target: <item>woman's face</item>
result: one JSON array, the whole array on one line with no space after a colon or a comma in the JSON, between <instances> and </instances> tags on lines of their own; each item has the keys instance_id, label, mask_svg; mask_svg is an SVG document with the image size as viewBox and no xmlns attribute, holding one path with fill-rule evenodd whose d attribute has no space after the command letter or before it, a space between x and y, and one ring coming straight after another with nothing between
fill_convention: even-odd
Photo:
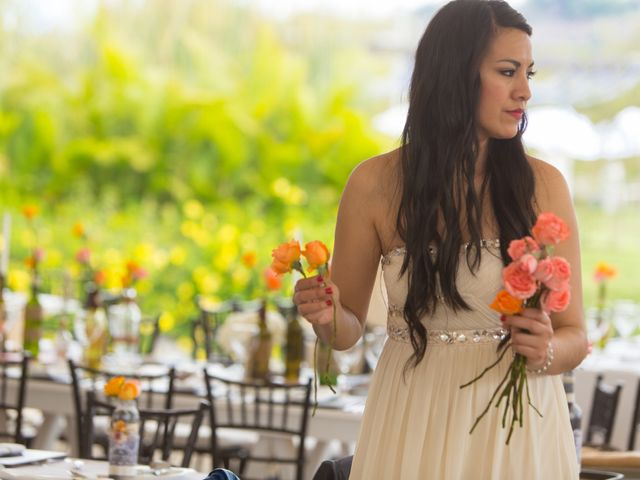
<instances>
[{"instance_id":1,"label":"woman's face","mask_svg":"<svg viewBox=\"0 0 640 480\"><path fill-rule=\"evenodd\" d=\"M487 53L480 66L480 78L481 82L480 95L476 117L479 138L481 142L489 138L504 139L513 138L518 132L518 126L521 121L527 102L531 96L529 81L533 73L532 47L529 36L523 31L513 28L507 28L498 30L490 45Z\"/></svg>"}]
</instances>

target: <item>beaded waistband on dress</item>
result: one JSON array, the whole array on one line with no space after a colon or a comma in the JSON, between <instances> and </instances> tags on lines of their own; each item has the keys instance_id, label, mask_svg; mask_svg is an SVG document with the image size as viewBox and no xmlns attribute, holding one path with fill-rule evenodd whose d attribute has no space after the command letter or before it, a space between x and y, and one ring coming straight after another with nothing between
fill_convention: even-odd
<instances>
[{"instance_id":1,"label":"beaded waistband on dress","mask_svg":"<svg viewBox=\"0 0 640 480\"><path fill-rule=\"evenodd\" d=\"M438 344L469 344L492 343L498 342L504 339L508 332L507 330L501 327L487 329L453 330L427 330L428 342ZM401 342L410 343L409 327L391 325L387 325L387 332L390 339Z\"/></svg>"}]
</instances>

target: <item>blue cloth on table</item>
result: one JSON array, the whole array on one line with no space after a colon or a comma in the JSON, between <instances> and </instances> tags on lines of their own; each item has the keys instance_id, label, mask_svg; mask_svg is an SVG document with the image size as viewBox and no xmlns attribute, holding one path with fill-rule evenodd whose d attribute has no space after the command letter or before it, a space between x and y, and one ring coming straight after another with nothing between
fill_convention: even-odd
<instances>
[{"instance_id":1,"label":"blue cloth on table","mask_svg":"<svg viewBox=\"0 0 640 480\"><path fill-rule=\"evenodd\" d=\"M204 480L241 480L237 475L230 471L222 468L217 468L212 471L209 474Z\"/></svg>"}]
</instances>

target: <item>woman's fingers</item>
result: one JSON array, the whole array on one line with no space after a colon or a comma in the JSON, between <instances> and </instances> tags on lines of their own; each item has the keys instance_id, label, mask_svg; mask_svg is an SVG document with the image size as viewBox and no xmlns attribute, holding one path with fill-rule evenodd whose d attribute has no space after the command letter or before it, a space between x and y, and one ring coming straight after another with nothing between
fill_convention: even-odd
<instances>
[{"instance_id":1,"label":"woman's fingers","mask_svg":"<svg viewBox=\"0 0 640 480\"><path fill-rule=\"evenodd\" d=\"M312 324L324 324L330 322L333 317L333 306L337 299L337 287L320 276L317 276L299 280L296 284L293 300L297 307L299 314Z\"/></svg>"}]
</instances>

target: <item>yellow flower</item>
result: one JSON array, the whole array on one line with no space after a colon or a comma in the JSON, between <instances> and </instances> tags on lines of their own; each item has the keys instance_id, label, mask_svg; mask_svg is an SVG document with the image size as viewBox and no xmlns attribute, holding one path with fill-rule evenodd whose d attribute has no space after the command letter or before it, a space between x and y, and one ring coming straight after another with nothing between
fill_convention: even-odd
<instances>
[{"instance_id":1,"label":"yellow flower","mask_svg":"<svg viewBox=\"0 0 640 480\"><path fill-rule=\"evenodd\" d=\"M78 222L76 223L75 223L72 229L72 232L75 237L79 238L83 238L85 235L85 230L82 224Z\"/></svg>"},{"instance_id":2,"label":"yellow flower","mask_svg":"<svg viewBox=\"0 0 640 480\"><path fill-rule=\"evenodd\" d=\"M28 204L24 206L23 205L22 211L23 215L28 219L30 220L34 218L38 214L39 210L37 206L32 204Z\"/></svg>"},{"instance_id":3,"label":"yellow flower","mask_svg":"<svg viewBox=\"0 0 640 480\"><path fill-rule=\"evenodd\" d=\"M139 396L140 392L140 388L137 382L130 380L124 382L118 396L119 400L134 400Z\"/></svg>"},{"instance_id":4,"label":"yellow flower","mask_svg":"<svg viewBox=\"0 0 640 480\"><path fill-rule=\"evenodd\" d=\"M616 277L617 273L617 269L613 266L605 262L599 262L596 267L594 274L594 277L597 283Z\"/></svg>"},{"instance_id":5,"label":"yellow flower","mask_svg":"<svg viewBox=\"0 0 640 480\"><path fill-rule=\"evenodd\" d=\"M125 382L125 378L122 376L117 376L111 378L104 386L104 394L108 396L118 396Z\"/></svg>"},{"instance_id":6,"label":"yellow flower","mask_svg":"<svg viewBox=\"0 0 640 480\"><path fill-rule=\"evenodd\" d=\"M252 268L256 265L257 261L257 256L255 251L249 251L244 254L243 255L241 259L242 263L248 268Z\"/></svg>"}]
</instances>

